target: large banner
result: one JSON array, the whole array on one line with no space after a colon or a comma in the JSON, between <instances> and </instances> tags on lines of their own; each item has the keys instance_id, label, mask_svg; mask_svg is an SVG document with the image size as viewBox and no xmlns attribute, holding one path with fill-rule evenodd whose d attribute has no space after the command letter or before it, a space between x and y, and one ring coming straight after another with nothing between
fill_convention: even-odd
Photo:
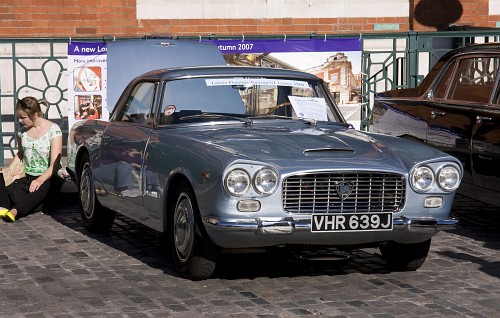
<instances>
[{"instance_id":1,"label":"large banner","mask_svg":"<svg viewBox=\"0 0 500 318\"><path fill-rule=\"evenodd\" d=\"M360 38L310 39L256 39L226 40L202 40L216 45L224 56L227 64L293 69L311 73L325 80L340 109L346 120L357 129L360 125L361 71L361 59L362 43ZM89 118L109 119L107 81L107 47L105 43L70 42L68 46L68 69L69 73L68 94L68 103L69 107L68 116L69 128L78 120ZM159 60L166 62L163 58Z\"/></svg>"},{"instance_id":2,"label":"large banner","mask_svg":"<svg viewBox=\"0 0 500 318\"><path fill-rule=\"evenodd\" d=\"M107 106L107 51L105 43L70 42L68 45L68 102L68 122L70 129L76 121L88 118L101 119L107 120L109 117L109 112Z\"/></svg>"},{"instance_id":3,"label":"large banner","mask_svg":"<svg viewBox=\"0 0 500 318\"><path fill-rule=\"evenodd\" d=\"M243 38L239 40L211 40L205 41L215 44L224 55L228 64L293 69L311 73L325 80L341 111L346 120L356 128L360 129L361 117L361 85L362 81L361 62L362 43L359 38L311 39L247 39Z\"/></svg>"}]
</instances>

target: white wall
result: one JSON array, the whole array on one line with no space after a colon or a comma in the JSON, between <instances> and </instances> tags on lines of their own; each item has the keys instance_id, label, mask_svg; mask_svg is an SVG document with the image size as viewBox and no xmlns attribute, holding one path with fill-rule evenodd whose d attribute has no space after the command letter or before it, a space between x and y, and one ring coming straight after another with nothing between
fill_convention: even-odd
<instances>
[{"instance_id":1,"label":"white wall","mask_svg":"<svg viewBox=\"0 0 500 318\"><path fill-rule=\"evenodd\" d=\"M489 15L500 15L500 0L489 0Z\"/></svg>"},{"instance_id":2,"label":"white wall","mask_svg":"<svg viewBox=\"0 0 500 318\"><path fill-rule=\"evenodd\" d=\"M237 19L241 18L258 19L289 18L338 18L361 17L409 17L409 0L249 0L189 0L137 0L136 4L137 10L137 19Z\"/></svg>"}]
</instances>

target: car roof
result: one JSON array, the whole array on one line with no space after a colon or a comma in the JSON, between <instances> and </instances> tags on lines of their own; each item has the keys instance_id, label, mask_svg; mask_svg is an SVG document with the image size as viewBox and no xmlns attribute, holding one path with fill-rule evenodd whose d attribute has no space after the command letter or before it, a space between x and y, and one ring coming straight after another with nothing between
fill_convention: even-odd
<instances>
[{"instance_id":1,"label":"car roof","mask_svg":"<svg viewBox=\"0 0 500 318\"><path fill-rule=\"evenodd\" d=\"M317 76L307 73L293 70L245 66L237 66L226 65L222 66L206 66L188 67L165 69L161 69L148 72L136 78L136 79L168 80L184 78L201 77L214 77L237 76L269 76L293 79L302 79L319 80Z\"/></svg>"},{"instance_id":2,"label":"car roof","mask_svg":"<svg viewBox=\"0 0 500 318\"><path fill-rule=\"evenodd\" d=\"M442 56L440 60L447 60L455 56L465 54L489 53L496 53L500 54L500 42L491 42L493 43L488 43L474 44L454 49L449 51Z\"/></svg>"}]
</instances>

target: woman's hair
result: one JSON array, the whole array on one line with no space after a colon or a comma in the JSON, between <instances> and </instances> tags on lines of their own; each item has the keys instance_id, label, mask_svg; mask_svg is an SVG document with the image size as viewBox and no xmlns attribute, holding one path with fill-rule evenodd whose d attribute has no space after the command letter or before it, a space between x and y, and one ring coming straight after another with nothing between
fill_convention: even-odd
<instances>
[{"instance_id":1,"label":"woman's hair","mask_svg":"<svg viewBox=\"0 0 500 318\"><path fill-rule=\"evenodd\" d=\"M36 98L29 96L27 97L23 97L25 98L17 100L16 111L18 116L21 116L21 114L25 114L27 115L29 119L33 120L35 118L35 114L38 114L39 117L42 117L43 113L40 105L42 104L48 107L48 103L46 100L42 100L38 101Z\"/></svg>"}]
</instances>

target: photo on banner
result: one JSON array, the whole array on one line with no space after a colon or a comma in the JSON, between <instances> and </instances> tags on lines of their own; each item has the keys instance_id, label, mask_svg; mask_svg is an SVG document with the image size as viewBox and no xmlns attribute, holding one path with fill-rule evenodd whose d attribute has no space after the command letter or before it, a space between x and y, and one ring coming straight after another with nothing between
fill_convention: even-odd
<instances>
[{"instance_id":1,"label":"photo on banner","mask_svg":"<svg viewBox=\"0 0 500 318\"><path fill-rule=\"evenodd\" d=\"M101 119L108 120L109 114L106 103L107 99L107 51L105 43L85 42L70 42L68 45L68 114L68 119L69 127L72 127L77 121L85 119Z\"/></svg>"},{"instance_id":2,"label":"photo on banner","mask_svg":"<svg viewBox=\"0 0 500 318\"><path fill-rule=\"evenodd\" d=\"M289 69L303 71L317 76L327 83L330 91L346 120L356 128L360 129L361 117L361 87L362 83L361 60L362 47L360 38L319 39L284 39L252 39L230 40L209 40L205 41L215 44L224 55L227 64L231 65L254 66Z\"/></svg>"}]
</instances>

